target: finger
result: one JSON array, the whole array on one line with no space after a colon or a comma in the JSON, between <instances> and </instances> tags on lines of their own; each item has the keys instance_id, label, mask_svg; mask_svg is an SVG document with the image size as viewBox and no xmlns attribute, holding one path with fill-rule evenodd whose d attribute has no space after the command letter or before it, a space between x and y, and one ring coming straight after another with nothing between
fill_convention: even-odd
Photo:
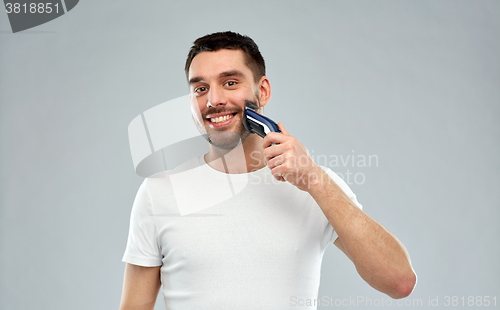
<instances>
[{"instance_id":1,"label":"finger","mask_svg":"<svg viewBox=\"0 0 500 310\"><path fill-rule=\"evenodd\" d=\"M284 176L280 175L275 176L273 177L278 181L283 182L287 182Z\"/></svg>"},{"instance_id":2,"label":"finger","mask_svg":"<svg viewBox=\"0 0 500 310\"><path fill-rule=\"evenodd\" d=\"M280 144L274 144L276 145L272 145L264 149L264 156L266 160L267 161L268 161L273 158L282 154L286 151L286 145Z\"/></svg>"},{"instance_id":3,"label":"finger","mask_svg":"<svg viewBox=\"0 0 500 310\"><path fill-rule=\"evenodd\" d=\"M284 125L280 122L279 124L278 122L278 126L281 131L284 135L286 135L290 136L290 133L285 129Z\"/></svg>"},{"instance_id":4,"label":"finger","mask_svg":"<svg viewBox=\"0 0 500 310\"><path fill-rule=\"evenodd\" d=\"M277 167L283 165L286 159L284 156L280 155L278 156L273 158L269 160L268 159L267 165L271 170Z\"/></svg>"},{"instance_id":5,"label":"finger","mask_svg":"<svg viewBox=\"0 0 500 310\"><path fill-rule=\"evenodd\" d=\"M275 144L280 144L286 142L289 138L290 137L289 135L285 135L281 133L271 132L269 132L264 138L262 142L263 147L266 148L270 146L274 143Z\"/></svg>"},{"instance_id":6,"label":"finger","mask_svg":"<svg viewBox=\"0 0 500 310\"><path fill-rule=\"evenodd\" d=\"M278 167L271 169L271 172L274 178L279 181L286 182L287 182L285 178L286 174L284 173L282 168L278 166Z\"/></svg>"}]
</instances>

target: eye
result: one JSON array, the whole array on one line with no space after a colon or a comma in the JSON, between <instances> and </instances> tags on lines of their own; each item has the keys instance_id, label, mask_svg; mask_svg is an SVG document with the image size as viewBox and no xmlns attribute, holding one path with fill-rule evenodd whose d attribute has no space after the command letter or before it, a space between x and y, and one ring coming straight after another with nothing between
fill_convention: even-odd
<instances>
[{"instance_id":1,"label":"eye","mask_svg":"<svg viewBox=\"0 0 500 310\"><path fill-rule=\"evenodd\" d=\"M204 92L207 91L207 88L202 86L203 87L198 87L194 89L194 93L195 93L199 94Z\"/></svg>"},{"instance_id":2,"label":"eye","mask_svg":"<svg viewBox=\"0 0 500 310\"><path fill-rule=\"evenodd\" d=\"M223 85L231 87L236 85L237 84L236 81L229 81L227 82Z\"/></svg>"}]
</instances>

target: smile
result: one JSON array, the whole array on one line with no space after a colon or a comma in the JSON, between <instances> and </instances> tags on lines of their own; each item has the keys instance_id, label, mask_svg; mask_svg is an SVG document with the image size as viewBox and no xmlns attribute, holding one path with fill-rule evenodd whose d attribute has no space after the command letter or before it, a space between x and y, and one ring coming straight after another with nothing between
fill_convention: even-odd
<instances>
[{"instance_id":1,"label":"smile","mask_svg":"<svg viewBox=\"0 0 500 310\"><path fill-rule=\"evenodd\" d=\"M220 123L228 120L234 116L233 114L231 114L227 115L213 118L210 118L210 121L214 123Z\"/></svg>"},{"instance_id":2,"label":"smile","mask_svg":"<svg viewBox=\"0 0 500 310\"><path fill-rule=\"evenodd\" d=\"M232 113L226 113L228 112L225 113L209 115L205 118L209 121L209 125L213 128L220 128L225 127L231 124L235 115L237 114L236 112Z\"/></svg>"}]
</instances>

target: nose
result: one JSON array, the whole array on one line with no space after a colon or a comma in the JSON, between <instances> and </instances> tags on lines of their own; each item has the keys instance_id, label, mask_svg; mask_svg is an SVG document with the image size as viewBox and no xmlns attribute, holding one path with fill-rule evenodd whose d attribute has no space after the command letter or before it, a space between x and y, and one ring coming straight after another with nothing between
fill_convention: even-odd
<instances>
[{"instance_id":1,"label":"nose","mask_svg":"<svg viewBox=\"0 0 500 310\"><path fill-rule=\"evenodd\" d=\"M226 104L226 98L224 94L224 91L216 87L211 87L207 95L207 107L215 107L222 106Z\"/></svg>"}]
</instances>

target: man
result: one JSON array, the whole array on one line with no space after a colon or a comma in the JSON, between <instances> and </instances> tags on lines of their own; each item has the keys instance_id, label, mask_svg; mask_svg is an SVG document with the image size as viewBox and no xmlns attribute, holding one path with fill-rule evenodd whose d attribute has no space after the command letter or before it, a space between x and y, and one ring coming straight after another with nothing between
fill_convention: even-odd
<instances>
[{"instance_id":1,"label":"man","mask_svg":"<svg viewBox=\"0 0 500 310\"><path fill-rule=\"evenodd\" d=\"M271 97L271 85L265 74L264 61L253 39L231 32L211 34L196 40L189 53L185 68L190 90L193 117L198 128L210 144L208 153L185 164L179 168L147 178L139 190L133 206L128 245L123 259L126 263L121 309L153 309L161 283L167 309L287 309L293 307L293 300L313 300L317 298L321 261L326 247L331 241L352 260L360 276L374 288L394 298L407 297L413 290L416 280L407 252L399 241L379 224L362 212L354 194L342 180L330 170L319 166L312 160L305 147L279 123L281 133L271 132L264 138L246 131L243 125L243 112L248 101L258 106L257 112L262 114ZM182 202L179 198L178 176L191 170L193 186L188 190L194 201ZM208 207L195 209L205 200L212 202ZM222 185L230 182L230 192Z\"/></svg>"}]
</instances>

